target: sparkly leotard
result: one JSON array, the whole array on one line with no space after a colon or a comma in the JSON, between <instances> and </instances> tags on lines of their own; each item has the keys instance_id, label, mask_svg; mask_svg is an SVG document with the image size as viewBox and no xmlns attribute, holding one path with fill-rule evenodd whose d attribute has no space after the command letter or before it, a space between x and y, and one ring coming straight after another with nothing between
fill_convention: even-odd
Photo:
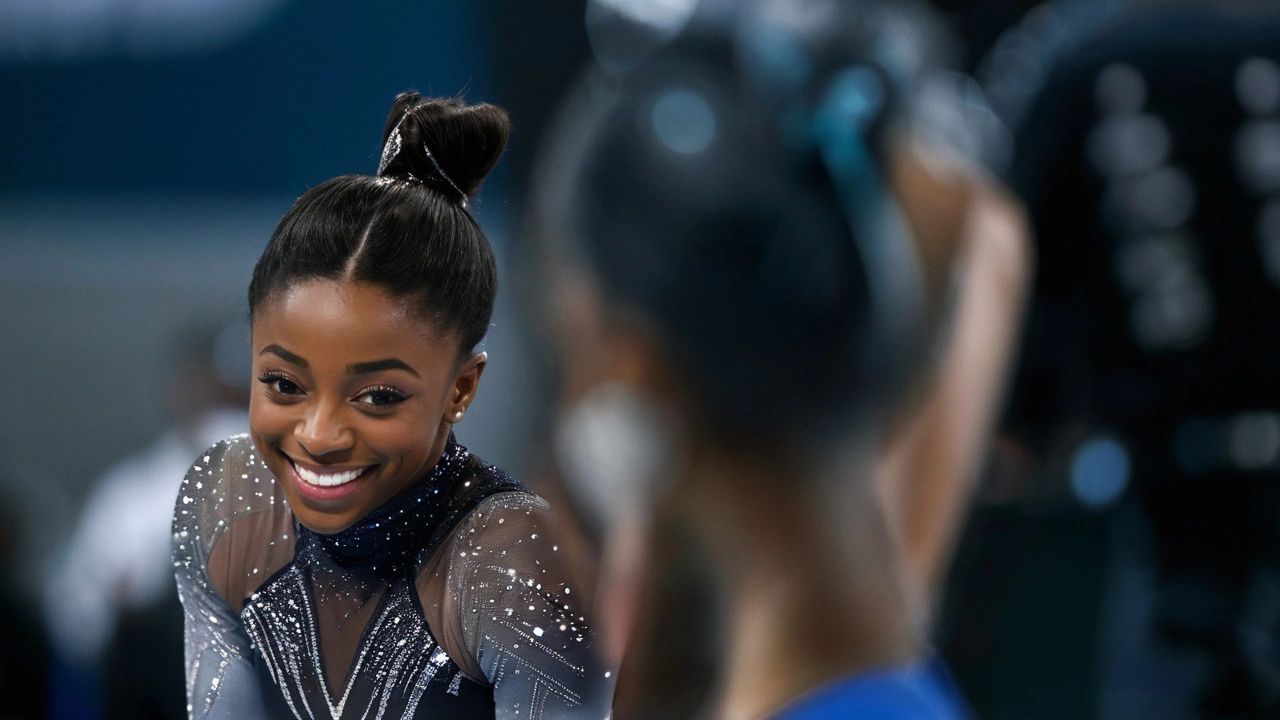
<instances>
[{"instance_id":1,"label":"sparkly leotard","mask_svg":"<svg viewBox=\"0 0 1280 720\"><path fill-rule=\"evenodd\" d=\"M245 435L216 444L194 464L179 492L174 520L174 558L179 591L185 610L188 702L191 718L405 719L440 718L604 718L608 713L612 679L595 658L585 617L575 603L565 560L550 532L546 503L494 466L482 462L451 438L441 460L425 479L343 532L327 536L314 533L297 523L276 480Z\"/></svg>"}]
</instances>

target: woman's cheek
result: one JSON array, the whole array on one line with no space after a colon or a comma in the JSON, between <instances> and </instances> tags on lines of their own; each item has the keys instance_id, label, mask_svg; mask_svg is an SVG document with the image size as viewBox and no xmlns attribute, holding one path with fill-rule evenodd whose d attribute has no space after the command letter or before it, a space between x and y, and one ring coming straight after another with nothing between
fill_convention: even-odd
<instances>
[{"instance_id":1,"label":"woman's cheek","mask_svg":"<svg viewBox=\"0 0 1280 720\"><path fill-rule=\"evenodd\" d=\"M379 418L365 424L364 436L369 446L377 453L388 458L400 458L404 462L412 464L416 459L424 458L429 452L438 422L431 422L429 410L425 403L414 403L410 400L402 411L391 417Z\"/></svg>"},{"instance_id":2,"label":"woman's cheek","mask_svg":"<svg viewBox=\"0 0 1280 720\"><path fill-rule=\"evenodd\" d=\"M289 408L276 404L255 395L251 400L249 411L249 423L251 432L255 439L270 445L275 445L282 441L288 433L292 422Z\"/></svg>"},{"instance_id":3,"label":"woman's cheek","mask_svg":"<svg viewBox=\"0 0 1280 720\"><path fill-rule=\"evenodd\" d=\"M413 449L424 442L421 422L416 423L405 414L398 417L381 419L367 424L363 434L370 446L380 454L390 456L402 456L412 453Z\"/></svg>"}]
</instances>

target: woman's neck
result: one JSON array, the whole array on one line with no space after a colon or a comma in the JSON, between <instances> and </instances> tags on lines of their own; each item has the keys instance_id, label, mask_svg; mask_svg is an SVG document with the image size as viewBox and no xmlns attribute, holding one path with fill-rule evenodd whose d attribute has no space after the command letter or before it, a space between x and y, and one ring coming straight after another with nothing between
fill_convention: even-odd
<instances>
[{"instance_id":1,"label":"woman's neck","mask_svg":"<svg viewBox=\"0 0 1280 720\"><path fill-rule=\"evenodd\" d=\"M857 672L908 661L918 650L918 633L899 558L869 477L825 477L806 460L726 453L706 453L692 458L688 473L676 491L682 511L691 516L714 572L720 625L726 633L720 663L722 676L713 716L732 719L764 717L812 688ZM850 472L865 474L866 463Z\"/></svg>"}]
</instances>

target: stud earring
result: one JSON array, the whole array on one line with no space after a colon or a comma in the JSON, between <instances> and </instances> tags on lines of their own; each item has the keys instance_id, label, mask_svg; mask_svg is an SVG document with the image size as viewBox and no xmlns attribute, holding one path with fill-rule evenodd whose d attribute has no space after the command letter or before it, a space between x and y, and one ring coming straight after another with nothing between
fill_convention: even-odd
<instances>
[{"instance_id":1,"label":"stud earring","mask_svg":"<svg viewBox=\"0 0 1280 720\"><path fill-rule=\"evenodd\" d=\"M463 413L462 411L458 411L454 413L455 420L459 420L463 417Z\"/></svg>"}]
</instances>

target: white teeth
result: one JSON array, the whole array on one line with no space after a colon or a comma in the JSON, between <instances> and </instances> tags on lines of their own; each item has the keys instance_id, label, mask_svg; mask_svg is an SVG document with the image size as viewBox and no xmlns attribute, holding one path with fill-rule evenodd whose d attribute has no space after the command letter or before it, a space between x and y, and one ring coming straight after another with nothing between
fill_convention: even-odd
<instances>
[{"instance_id":1,"label":"white teeth","mask_svg":"<svg viewBox=\"0 0 1280 720\"><path fill-rule=\"evenodd\" d=\"M363 468L332 474L320 474L294 464L294 468L299 476L309 484L318 486L327 487L342 485L355 479L363 473L367 468Z\"/></svg>"}]
</instances>

